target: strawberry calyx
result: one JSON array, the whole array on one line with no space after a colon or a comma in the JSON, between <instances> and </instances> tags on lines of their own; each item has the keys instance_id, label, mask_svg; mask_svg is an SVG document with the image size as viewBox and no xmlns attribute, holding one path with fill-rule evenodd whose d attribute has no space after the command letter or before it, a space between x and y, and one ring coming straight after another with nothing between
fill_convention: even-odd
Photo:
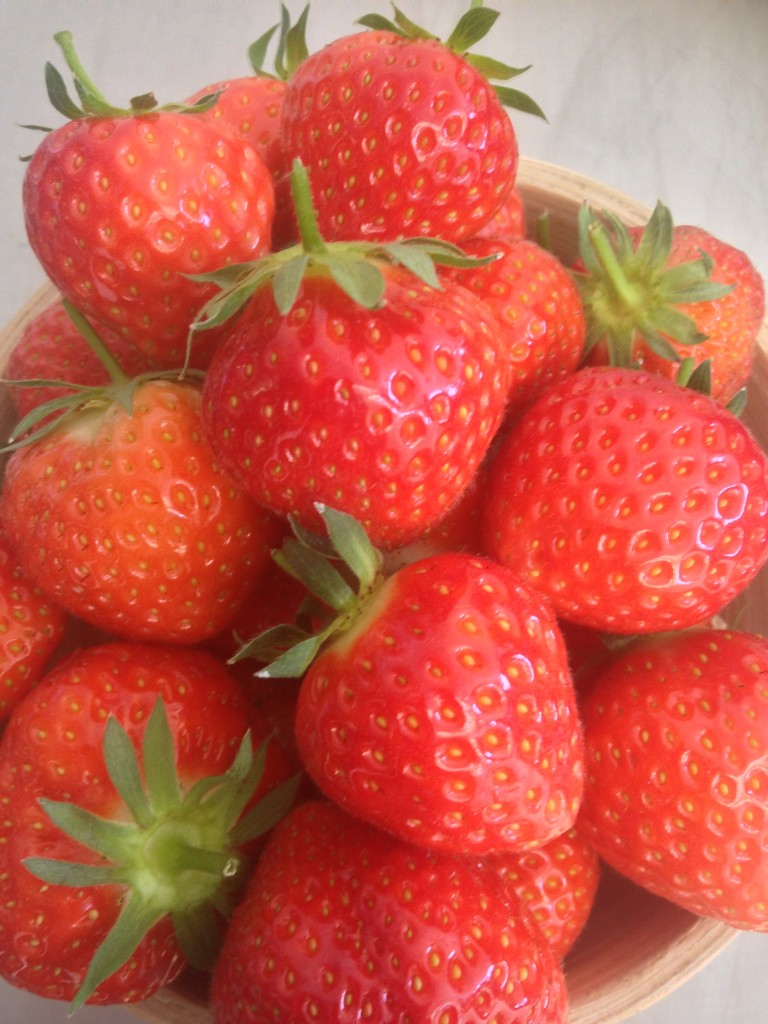
<instances>
[{"instance_id":1,"label":"strawberry calyx","mask_svg":"<svg viewBox=\"0 0 768 1024\"><path fill-rule=\"evenodd\" d=\"M272 627L243 645L229 661L234 663L247 658L254 658L265 665L254 674L263 678L298 678L303 674L323 647L333 639L351 629L386 577L383 556L369 539L362 525L353 516L317 502L315 508L323 522L327 536L322 537L304 529L293 517L289 518L294 536L286 538L281 548L273 552L273 558L282 569L305 585L310 597L299 610L297 621ZM319 625L314 631L301 624L306 618Z\"/></svg>"},{"instance_id":2,"label":"strawberry calyx","mask_svg":"<svg viewBox=\"0 0 768 1024\"><path fill-rule=\"evenodd\" d=\"M584 203L579 210L578 225L579 254L583 269L573 272L580 290L587 320L585 356L599 343L606 344L610 365L628 367L634 363L636 342L640 339L659 356L673 362L680 362L681 357L675 345L692 346L706 340L693 317L681 311L678 305L716 300L729 292L732 287L712 280L713 260L703 251L700 258L672 266L668 265L673 243L673 221L669 209L659 200L636 245L625 224L614 214L605 211L598 213Z\"/></svg>"},{"instance_id":3,"label":"strawberry calyx","mask_svg":"<svg viewBox=\"0 0 768 1024\"><path fill-rule=\"evenodd\" d=\"M72 76L79 103L71 95L59 70L50 61L45 64L45 78L49 99L56 110L71 121L89 117L121 117L143 115L162 112L189 113L199 113L209 110L218 100L218 92L201 97L195 104L182 104L174 103L159 105L152 91L132 97L128 107L118 107L110 103L88 75L75 49L72 33L66 30L55 33L53 38L59 46Z\"/></svg>"},{"instance_id":4,"label":"strawberry calyx","mask_svg":"<svg viewBox=\"0 0 768 1024\"><path fill-rule=\"evenodd\" d=\"M93 957L81 986L71 1004L70 1013L84 1004L101 982L112 975L129 958L148 930L169 914L182 952L193 967L211 969L223 934L219 922L231 914L250 869L249 859L240 848L269 831L287 812L295 796L297 779L293 778L275 787L260 801L248 809L264 771L269 739L253 750L250 733L246 733L227 772L199 780L185 791L177 775L174 743L162 697L157 698L142 740L141 762L124 728L111 716L105 728L103 750L108 775L131 816L131 820L105 819L78 805L44 799L38 801L49 818L67 836L99 855L100 864L31 857L24 860L25 868L48 884L65 886L118 885L127 889L117 921Z\"/></svg>"},{"instance_id":5,"label":"strawberry calyx","mask_svg":"<svg viewBox=\"0 0 768 1024\"><path fill-rule=\"evenodd\" d=\"M417 237L389 243L370 242L361 240L326 242L319 231L308 174L299 157L293 160L290 181L300 240L297 244L270 254L250 263L229 265L204 274L192 275L192 280L215 284L220 291L200 310L191 328L190 343L195 331L210 329L228 321L261 286L271 284L276 305L281 315L286 315L294 305L303 279L308 272L325 272L355 302L365 308L376 308L382 300L387 285L383 265L399 264L435 289L443 289L435 266L442 265L465 267L478 265L499 258L496 254L479 259L467 256L459 246L441 239Z\"/></svg>"},{"instance_id":6,"label":"strawberry calyx","mask_svg":"<svg viewBox=\"0 0 768 1024\"><path fill-rule=\"evenodd\" d=\"M110 380L107 384L85 385L52 378L3 379L0 383L12 387L45 387L68 388L68 393L41 403L29 411L15 426L5 445L0 448L1 455L37 441L55 429L73 421L81 413L105 412L113 403L120 406L130 415L132 411L134 396L140 385L152 380L203 380L203 372L195 369L152 370L130 377L124 372L97 332L82 313L66 298L61 302L68 315L107 370Z\"/></svg>"},{"instance_id":7,"label":"strawberry calyx","mask_svg":"<svg viewBox=\"0 0 768 1024\"><path fill-rule=\"evenodd\" d=\"M495 84L495 79L502 82L511 80L529 70L531 66L514 67L493 58L469 52L474 45L485 37L498 19L500 12L474 3L461 17L449 36L444 41L407 18L393 2L393 20L376 13L362 16L356 23L373 30L388 31L408 39L431 39L439 42L466 61L489 81L501 102L507 107L545 119L546 115L532 98L519 90Z\"/></svg>"},{"instance_id":8,"label":"strawberry calyx","mask_svg":"<svg viewBox=\"0 0 768 1024\"><path fill-rule=\"evenodd\" d=\"M274 78L287 81L299 65L305 60L309 53L306 41L306 27L310 5L305 6L295 25L291 25L290 14L284 4L281 4L281 21L279 25L274 25L252 43L248 49L248 59L254 74L261 77ZM274 63L274 73L267 71L265 67L267 50L271 41L278 29L280 29Z\"/></svg>"}]
</instances>

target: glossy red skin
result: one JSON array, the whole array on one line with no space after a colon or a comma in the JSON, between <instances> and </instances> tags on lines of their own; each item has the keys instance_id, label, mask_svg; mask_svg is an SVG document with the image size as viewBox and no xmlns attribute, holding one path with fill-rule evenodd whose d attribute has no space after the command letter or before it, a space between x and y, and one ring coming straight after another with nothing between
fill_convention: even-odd
<instances>
[{"instance_id":1,"label":"glossy red skin","mask_svg":"<svg viewBox=\"0 0 768 1024\"><path fill-rule=\"evenodd\" d=\"M253 146L272 174L276 206L272 232L272 248L279 249L291 243L297 236L297 228L294 214L289 181L290 167L286 165L282 145L280 126L286 82L280 79L257 75L250 75L217 82L199 90L185 102L191 104L215 92L220 92L215 105L200 116L222 127L229 126L242 138Z\"/></svg>"},{"instance_id":2,"label":"glossy red skin","mask_svg":"<svg viewBox=\"0 0 768 1024\"><path fill-rule=\"evenodd\" d=\"M0 533L0 728L20 700L41 678L49 661L64 637L66 616L60 607L46 598L19 567L16 556L4 535Z\"/></svg>"},{"instance_id":3,"label":"glossy red skin","mask_svg":"<svg viewBox=\"0 0 768 1024\"><path fill-rule=\"evenodd\" d=\"M698 227L689 225L679 225L674 228L672 250L666 266L670 267L701 258L702 253L709 255L714 263L710 279L730 286L732 290L720 299L677 305L678 310L693 319L699 331L706 339L699 344L687 346L674 343L682 359L692 358L696 364L711 359L711 395L725 405L747 383L754 360L757 334L766 312L764 281L747 254ZM646 345L641 334L636 333L631 360L646 370L674 380L680 365L660 357ZM608 362L605 347L599 344L590 352L589 363L596 364ZM642 229L634 228L629 231L638 242Z\"/></svg>"},{"instance_id":4,"label":"glossy red skin","mask_svg":"<svg viewBox=\"0 0 768 1024\"><path fill-rule=\"evenodd\" d=\"M208 298L217 293L216 285L189 280L189 276L257 258L268 249L275 203L271 175L252 147L193 114L160 113L134 117L86 118L70 122L47 134L33 155L25 175L23 193L25 221L30 244L52 282L86 315L123 333L159 365L182 365L189 325Z\"/></svg>"},{"instance_id":5,"label":"glossy red skin","mask_svg":"<svg viewBox=\"0 0 768 1024\"><path fill-rule=\"evenodd\" d=\"M598 367L579 371L553 387L517 420L503 441L488 477L483 530L487 552L522 575L551 601L559 616L603 631L630 634L682 628L712 617L745 588L768 558L768 459L746 427L716 401L647 372Z\"/></svg>"},{"instance_id":6,"label":"glossy red skin","mask_svg":"<svg viewBox=\"0 0 768 1024\"><path fill-rule=\"evenodd\" d=\"M56 299L27 324L10 353L3 373L4 379L11 381L38 379L54 379L81 385L109 384L110 376L104 364L91 348L68 314L61 299ZM131 378L150 369L149 361L139 349L116 332L100 327L99 335L126 375ZM19 386L9 388L8 393L20 418L38 405L72 391L64 387Z\"/></svg>"},{"instance_id":7,"label":"glossy red skin","mask_svg":"<svg viewBox=\"0 0 768 1024\"><path fill-rule=\"evenodd\" d=\"M768 642L765 638L732 631L703 629L641 640L612 661L600 676L583 706L588 773L581 821L586 834L607 862L637 883L696 914L713 917L741 929L768 931L768 668Z\"/></svg>"},{"instance_id":8,"label":"glossy red skin","mask_svg":"<svg viewBox=\"0 0 768 1024\"><path fill-rule=\"evenodd\" d=\"M528 231L524 204L520 190L517 186L513 186L502 205L490 221L481 228L473 237L486 238L502 238L506 240L520 239L527 236Z\"/></svg>"},{"instance_id":9,"label":"glossy red skin","mask_svg":"<svg viewBox=\"0 0 768 1024\"><path fill-rule=\"evenodd\" d=\"M22 567L47 595L71 613L121 638L197 643L221 631L258 583L259 572L269 563L271 545L282 533L282 524L253 502L221 467L206 438L201 418L199 388L171 381L151 381L135 392L132 417L116 404L103 413L82 413L76 425L57 430L39 441L14 452L8 462L0 502L0 516Z\"/></svg>"},{"instance_id":10,"label":"glossy red skin","mask_svg":"<svg viewBox=\"0 0 768 1024\"><path fill-rule=\"evenodd\" d=\"M599 854L577 825L540 847L521 854L510 854L487 858L487 864L496 870L504 883L524 902L556 956L561 959L569 953L585 927L593 906L601 874Z\"/></svg>"},{"instance_id":11,"label":"glossy red skin","mask_svg":"<svg viewBox=\"0 0 768 1024\"><path fill-rule=\"evenodd\" d=\"M506 417L513 417L555 383L574 372L582 357L586 333L586 324L580 294L569 272L557 257L531 239L473 238L466 241L462 247L468 256L479 259L496 256L492 262L469 268L443 268L442 275L465 286L488 304L501 326L512 374Z\"/></svg>"},{"instance_id":12,"label":"glossy red skin","mask_svg":"<svg viewBox=\"0 0 768 1024\"><path fill-rule=\"evenodd\" d=\"M484 304L462 288L435 290L400 267L383 266L387 284L381 306L368 311L344 294L323 271L313 269L304 277L296 303L285 318L277 312L270 287L259 289L211 364L203 389L203 412L211 440L225 466L238 477L253 497L280 515L294 514L318 533L323 529L313 505L320 501L360 519L374 545L388 549L409 543L444 517L471 481L501 421L508 387L508 366L501 358L499 328Z\"/></svg>"},{"instance_id":13,"label":"glossy red skin","mask_svg":"<svg viewBox=\"0 0 768 1024\"><path fill-rule=\"evenodd\" d=\"M71 1000L81 984L90 959L118 915L123 887L106 885L81 888L45 885L21 865L22 858L35 855L97 864L100 858L56 829L38 804L38 797L76 802L98 815L124 821L131 819L107 775L101 750L107 716L115 715L138 749L145 724L158 696L162 695L176 745L180 780L186 788L202 777L219 774L229 768L246 729L251 728L254 745L261 743L269 730L241 687L215 659L202 653L168 646L114 643L78 651L45 677L31 694L18 705L0 742L0 799L4 809L0 825L0 974L12 984L48 998ZM174 979L186 965L167 917L145 937L128 963L98 987L88 1003L102 1004L139 1001ZM272 745L256 798L287 777L286 766L278 746Z\"/></svg>"},{"instance_id":14,"label":"glossy red skin","mask_svg":"<svg viewBox=\"0 0 768 1024\"><path fill-rule=\"evenodd\" d=\"M517 139L509 118L489 82L463 59L435 39L409 39L387 31L365 31L336 40L304 60L290 78L284 99L282 127L284 152L299 156L310 172L321 234L326 238L389 240L420 235L458 241L476 232L494 216L515 181L518 163Z\"/></svg>"},{"instance_id":15,"label":"glossy red skin","mask_svg":"<svg viewBox=\"0 0 768 1024\"><path fill-rule=\"evenodd\" d=\"M442 554L408 565L382 583L351 628L321 652L304 676L296 714L297 743L307 771L321 790L351 813L417 845L463 855L530 849L573 826L581 797L582 765L580 724L564 644L547 603L509 571L485 559L459 554Z\"/></svg>"},{"instance_id":16,"label":"glossy red skin","mask_svg":"<svg viewBox=\"0 0 768 1024\"><path fill-rule=\"evenodd\" d=\"M493 1020L511 1024L566 1024L567 994L561 969L518 901L508 899L493 872L436 853L413 848L351 818L333 804L319 801L295 809L275 829L251 879L246 895L235 913L213 979L211 1005L215 1024L256 1024L266 1020L370 1021L374 1024L404 1020L476 1024Z\"/></svg>"}]
</instances>

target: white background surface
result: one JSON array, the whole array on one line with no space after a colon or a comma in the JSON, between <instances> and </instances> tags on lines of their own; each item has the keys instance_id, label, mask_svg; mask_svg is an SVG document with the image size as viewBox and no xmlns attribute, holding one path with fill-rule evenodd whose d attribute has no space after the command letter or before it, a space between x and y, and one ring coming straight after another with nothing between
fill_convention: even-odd
<instances>
[{"instance_id":1,"label":"white background surface","mask_svg":"<svg viewBox=\"0 0 768 1024\"><path fill-rule=\"evenodd\" d=\"M503 12L483 51L514 65L534 65L516 84L533 95L548 114L548 125L520 115L514 117L522 154L573 168L632 195L649 205L663 198L678 222L696 223L748 252L764 277L768 278L768 8L767 0L499 0L487 2ZM246 46L279 17L279 0L4 0L0 0L0 182L0 323L4 323L44 279L25 239L20 199L23 166L17 158L34 148L39 136L16 126L25 123L56 125L62 120L48 105L42 76L46 59L65 69L51 35L70 28L86 68L105 94L118 105L152 88L161 102L182 99L213 80L247 73ZM761 1024L768 1019L768 936L741 935L717 960L681 989L633 1019L633 1024ZM354 19L371 10L390 15L391 7L381 0L312 0L309 25L311 50L352 29ZM0 1021L64 1024L66 1006L35 999L0 982ZM412 19L445 36L467 5L463 0L400 0L399 5ZM74 1018L86 1024L129 1024L137 1019L125 1008L86 1008ZM295 18L304 0L286 0Z\"/></svg>"}]
</instances>

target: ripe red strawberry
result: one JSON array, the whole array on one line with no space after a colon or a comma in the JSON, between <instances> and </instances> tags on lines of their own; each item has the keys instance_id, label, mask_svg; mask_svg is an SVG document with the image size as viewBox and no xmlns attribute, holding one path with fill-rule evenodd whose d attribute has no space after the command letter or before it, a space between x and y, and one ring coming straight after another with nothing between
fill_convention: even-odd
<instances>
[{"instance_id":1,"label":"ripe red strawberry","mask_svg":"<svg viewBox=\"0 0 768 1024\"><path fill-rule=\"evenodd\" d=\"M71 101L57 106L71 121L46 134L27 166L23 192L24 213L30 244L52 282L87 316L123 333L159 366L178 366L183 362L189 326L215 288L189 276L258 257L268 248L274 208L272 177L251 146L194 113L153 107L145 96L130 110L112 109L83 77L66 32L56 36L85 93L81 110Z\"/></svg>"},{"instance_id":2,"label":"ripe red strawberry","mask_svg":"<svg viewBox=\"0 0 768 1024\"><path fill-rule=\"evenodd\" d=\"M746 254L697 226L673 224L669 210L659 202L646 228L626 228L617 218L608 218L607 224L585 207L581 213L580 242L582 274L580 280L589 326L589 361L594 364L637 365L645 370L675 379L681 361L691 359L695 365L710 360L711 395L726 405L745 385L752 368L757 334L765 314L765 289L761 276Z\"/></svg>"},{"instance_id":3,"label":"ripe red strawberry","mask_svg":"<svg viewBox=\"0 0 768 1024\"><path fill-rule=\"evenodd\" d=\"M15 709L0 744L0 974L14 985L50 998L100 1004L141 1000L178 975L188 961L211 967L223 914L230 911L248 874L248 856L262 847L261 836L289 806L292 791L279 747L266 741L267 729L237 682L209 655L163 645L108 644L76 652L49 674ZM267 793L271 807L259 828L246 814Z\"/></svg>"},{"instance_id":4,"label":"ripe red strawberry","mask_svg":"<svg viewBox=\"0 0 768 1024\"><path fill-rule=\"evenodd\" d=\"M540 847L520 854L506 854L488 858L487 864L497 871L502 880L525 904L556 955L562 959L568 954L584 929L593 907L601 874L599 855L578 825Z\"/></svg>"},{"instance_id":5,"label":"ripe red strawberry","mask_svg":"<svg viewBox=\"0 0 768 1024\"><path fill-rule=\"evenodd\" d=\"M212 94L217 94L216 103L199 116L216 123L220 127L228 127L253 146L271 173L275 192L275 210L271 238L272 248L280 249L296 240L297 231L289 183L290 162L285 159L281 137L281 115L287 80L308 53L305 41L305 30L309 6L305 8L295 25L291 26L287 10L283 4L281 28L275 61L275 74L266 72L264 66L267 47L278 26L273 27L250 46L248 54L253 74L221 80L199 90L185 102L191 106L199 103Z\"/></svg>"},{"instance_id":6,"label":"ripe red strawberry","mask_svg":"<svg viewBox=\"0 0 768 1024\"><path fill-rule=\"evenodd\" d=\"M628 634L680 628L703 621L718 612L748 585L768 558L768 459L742 422L713 399L646 372L598 366L579 371L550 388L540 400L524 412L503 441L488 476L483 528L487 553L513 569L550 599L559 616L603 631Z\"/></svg>"},{"instance_id":7,"label":"ripe red strawberry","mask_svg":"<svg viewBox=\"0 0 768 1024\"><path fill-rule=\"evenodd\" d=\"M317 801L294 809L273 831L230 926L214 975L211 1003L215 1024L256 1024L266 1020L371 1021L441 1021L468 1024L503 1020L506 1024L566 1024L567 994L561 968L532 924L522 904L506 895L497 877L487 869L405 844L353 819L330 803Z\"/></svg>"},{"instance_id":8,"label":"ripe red strawberry","mask_svg":"<svg viewBox=\"0 0 768 1024\"><path fill-rule=\"evenodd\" d=\"M298 156L309 169L317 201L321 233L327 238L390 240L410 236L434 236L456 242L477 231L494 216L515 183L518 161L517 139L503 102L540 114L534 104L515 90L494 89L485 75L509 78L520 72L466 52L489 30L499 12L475 9L466 13L445 44L410 22L395 8L395 23L374 15L358 21L371 28L336 40L305 59L290 78L283 103L282 131L285 153Z\"/></svg>"},{"instance_id":9,"label":"ripe red strawberry","mask_svg":"<svg viewBox=\"0 0 768 1024\"><path fill-rule=\"evenodd\" d=\"M531 239L473 238L463 243L462 248L466 254L479 260L494 256L498 258L474 267L443 268L442 274L468 288L487 303L500 323L512 372L512 380L506 416L513 417L554 383L573 372L581 361L586 334L586 322L579 292L569 272L558 258Z\"/></svg>"},{"instance_id":10,"label":"ripe red strawberry","mask_svg":"<svg viewBox=\"0 0 768 1024\"><path fill-rule=\"evenodd\" d=\"M417 845L463 855L530 849L571 828L578 810L581 786L580 728L564 644L548 604L513 573L485 558L448 552L415 562L382 579L379 554L368 545L359 524L329 509L322 510L335 552L351 556L349 570L360 584L357 596L308 538L284 544L279 560L296 576L309 566L314 590L339 616L313 638L294 630L296 645L259 673L268 676L303 675L296 714L296 737L303 764L319 788L347 811Z\"/></svg>"},{"instance_id":11,"label":"ripe red strawberry","mask_svg":"<svg viewBox=\"0 0 768 1024\"><path fill-rule=\"evenodd\" d=\"M236 475L254 498L280 515L293 515L310 528L320 528L314 506L320 501L353 515L363 523L375 545L390 548L408 544L445 516L470 482L502 421L510 377L498 325L485 303L457 284L440 289L431 257L457 259L456 248L429 241L385 247L362 244L325 243L318 235L305 175L299 165L293 172L304 245L261 261L232 281L229 275L206 323L218 324L218 314L251 297L210 366L204 385L204 414L211 440L225 466Z\"/></svg>"},{"instance_id":12,"label":"ripe red strawberry","mask_svg":"<svg viewBox=\"0 0 768 1024\"><path fill-rule=\"evenodd\" d=\"M762 637L731 631L704 629L641 639L615 657L600 675L583 706L588 768L583 817L585 832L607 862L637 883L697 914L714 917L738 928L768 932L768 641Z\"/></svg>"},{"instance_id":13,"label":"ripe red strawberry","mask_svg":"<svg viewBox=\"0 0 768 1024\"><path fill-rule=\"evenodd\" d=\"M28 323L10 353L3 374L5 379L11 381L34 380L56 380L77 385L107 384L110 378L107 368L90 346L68 313L62 300L58 298ZM99 329L100 337L127 376L133 377L149 369L147 358L139 349L116 332L108 329ZM72 388L40 384L39 386L13 386L8 392L19 418L24 417L34 408L64 394L72 393Z\"/></svg>"},{"instance_id":14,"label":"ripe red strawberry","mask_svg":"<svg viewBox=\"0 0 768 1024\"><path fill-rule=\"evenodd\" d=\"M14 707L29 689L36 684L63 638L65 629L65 614L61 608L48 600L19 567L14 553L5 536L0 532L0 729Z\"/></svg>"},{"instance_id":15,"label":"ripe red strawberry","mask_svg":"<svg viewBox=\"0 0 768 1024\"><path fill-rule=\"evenodd\" d=\"M275 518L257 506L221 467L205 435L201 417L199 386L174 380L148 380L135 386L126 383L128 409L108 390L58 422L49 434L13 452L7 465L0 501L0 516L22 567L48 596L70 612L120 637L194 643L220 632L258 582L259 571L269 563L269 548L283 531Z\"/></svg>"},{"instance_id":16,"label":"ripe red strawberry","mask_svg":"<svg viewBox=\"0 0 768 1024\"><path fill-rule=\"evenodd\" d=\"M527 226L525 210L521 191L517 186L513 186L500 208L492 218L472 237L501 238L509 240L527 237Z\"/></svg>"}]
</instances>

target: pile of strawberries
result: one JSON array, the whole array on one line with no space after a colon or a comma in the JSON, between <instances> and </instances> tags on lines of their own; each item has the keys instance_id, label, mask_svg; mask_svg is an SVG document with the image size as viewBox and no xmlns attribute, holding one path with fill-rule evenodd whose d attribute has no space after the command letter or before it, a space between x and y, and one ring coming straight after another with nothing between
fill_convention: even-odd
<instances>
[{"instance_id":1,"label":"pile of strawberries","mask_svg":"<svg viewBox=\"0 0 768 1024\"><path fill-rule=\"evenodd\" d=\"M580 261L568 267L546 245L546 222L527 225L516 180L519 156L512 117L542 111L508 83L523 71L473 53L498 13L473 3L448 39L440 41L395 9L393 21L374 14L313 54L304 43L308 8L293 25L287 13L250 48L254 74L204 87L184 104L160 107L151 94L115 109L87 76L68 33L56 36L76 88L48 64L49 95L66 122L43 136L28 165L22 197L30 244L61 297L27 325L4 370L18 416L0 493L0 715L0 975L21 988L77 1006L143 1000L191 966L208 972L215 1024L271 1021L565 1024L569 1005L563 960L589 918L603 862L656 895L740 929L768 930L768 641L718 621L768 560L768 458L739 417L765 307L763 284L747 256L698 227L678 226L660 202L643 230L584 205L579 218ZM273 43L275 72L263 70Z\"/></svg>"}]
</instances>

